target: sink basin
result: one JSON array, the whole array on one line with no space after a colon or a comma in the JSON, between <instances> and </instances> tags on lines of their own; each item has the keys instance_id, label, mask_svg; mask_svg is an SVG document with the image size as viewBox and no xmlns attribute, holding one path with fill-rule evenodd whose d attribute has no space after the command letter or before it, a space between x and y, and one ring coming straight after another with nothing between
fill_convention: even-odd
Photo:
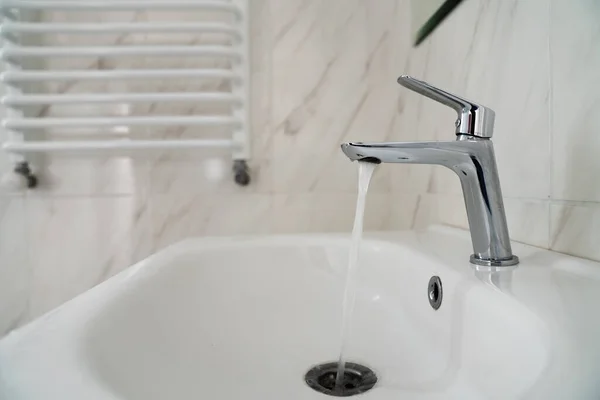
<instances>
[{"instance_id":1,"label":"sink basin","mask_svg":"<svg viewBox=\"0 0 600 400\"><path fill-rule=\"evenodd\" d=\"M303 376L313 365L337 359L340 345L341 303L349 242L348 236L309 235L264 237L190 239L167 248L0 340L0 398L10 400L64 400L289 399L321 399L330 398L307 387ZM372 368L379 380L373 389L359 396L366 399L600 399L600 318L595 310L600 301L600 264L518 244L513 249L521 259L520 266L500 271L472 266L468 261L471 246L468 232L438 226L427 231L366 235L361 248L358 292L347 359ZM444 296L439 310L433 310L428 299L428 282L433 275L441 278Z\"/></svg>"}]
</instances>

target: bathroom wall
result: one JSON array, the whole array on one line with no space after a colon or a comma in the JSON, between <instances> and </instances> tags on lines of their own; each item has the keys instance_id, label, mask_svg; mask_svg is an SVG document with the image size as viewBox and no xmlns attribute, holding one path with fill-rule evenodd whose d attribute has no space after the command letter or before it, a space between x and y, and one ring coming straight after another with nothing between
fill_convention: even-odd
<instances>
[{"instance_id":1,"label":"bathroom wall","mask_svg":"<svg viewBox=\"0 0 600 400\"><path fill-rule=\"evenodd\" d=\"M251 165L253 183L245 188L235 185L231 175L231 156L225 151L162 152L131 157L81 156L47 156L37 160L41 186L32 191L0 194L0 334L41 315L161 248L190 236L351 231L356 195L356 168L339 151L339 142L350 139L386 140L391 133L389 122L395 113L395 103L382 104L382 93L397 90L378 77L378 49L366 29L367 2L341 0L291 1L251 0L252 46L252 129L254 153ZM200 105L124 105L105 107L81 105L43 109L44 115L87 115L196 114L208 111ZM50 66L54 68L109 68L151 66L178 68L202 65L200 60L145 58L131 59L56 59ZM192 90L188 81L172 83L102 82L78 82L68 85L46 83L46 90L69 92L142 90L149 91ZM389 171L382 170L373 181L366 227L372 230L387 229L391 212ZM162 13L60 13L45 15L43 19L64 22L163 19ZM205 38L181 34L174 39L159 35L112 35L93 37L93 44L199 43ZM219 134L214 132L175 129L146 131L137 129L127 133L134 136L161 135L167 137ZM90 37L68 38L62 35L43 38L45 45L90 44ZM194 19L189 13L170 13L168 19ZM65 132L53 132L57 139Z\"/></svg>"},{"instance_id":2,"label":"bathroom wall","mask_svg":"<svg viewBox=\"0 0 600 400\"><path fill-rule=\"evenodd\" d=\"M497 113L495 142L511 232L515 240L600 260L599 250L593 245L600 233L600 192L593 178L600 166L595 155L600 145L595 129L600 125L595 87L600 80L600 32L598 3L592 0L519 0L501 1L467 0L417 49L411 48L410 0L287 0L251 0L252 47L253 184L242 189L231 180L229 154L202 151L114 157L51 156L38 159L42 187L32 191L0 191L0 335L59 305L159 249L189 236L351 231L356 189L356 169L340 152L337 145L344 140L453 140L454 112L399 87L394 81L399 74L408 73L492 107ZM365 227L370 230L421 228L437 222L466 227L465 212L457 179L450 172L437 167L397 165L378 168L369 196ZM135 115L139 113L169 111L183 114L206 112L198 105L165 109L157 104L141 109L124 106L113 109L76 108L83 114ZM147 58L112 64L110 60L63 60L59 67L109 68L150 63ZM145 43L148 37L125 35L101 40L123 43ZM84 81L52 89L73 92L90 90ZM119 15L122 20L143 20L153 17L144 12ZM169 130L158 134L179 137L198 133L188 130ZM182 81L174 87L163 85L142 89L167 91L188 85ZM107 85L100 90L127 90L130 86ZM0 155L0 168L9 169L11 164ZM198 42L197 37L178 37L184 43ZM46 115L59 115L66 110L46 109ZM165 60L165 66L181 65L181 60ZM79 18L113 18L81 14ZM58 37L55 44L71 44ZM129 132L142 137L150 132ZM191 18L173 14L171 18Z\"/></svg>"},{"instance_id":3,"label":"bathroom wall","mask_svg":"<svg viewBox=\"0 0 600 400\"><path fill-rule=\"evenodd\" d=\"M410 74L490 107L496 111L494 140L511 236L515 240L600 261L600 187L597 177L600 170L600 104L596 89L600 81L600 3L593 0L562 1L558 0L487 1L465 0L419 48L413 49L397 34L389 45L400 53L397 60L389 64L392 71ZM420 228L434 221L467 228L460 185L453 173L441 167L413 166L397 166L391 170L392 203L403 207L392 207L394 226ZM400 110L393 140L452 140L454 111L400 88L397 99ZM397 15L387 19L390 31L408 23Z\"/></svg>"}]
</instances>

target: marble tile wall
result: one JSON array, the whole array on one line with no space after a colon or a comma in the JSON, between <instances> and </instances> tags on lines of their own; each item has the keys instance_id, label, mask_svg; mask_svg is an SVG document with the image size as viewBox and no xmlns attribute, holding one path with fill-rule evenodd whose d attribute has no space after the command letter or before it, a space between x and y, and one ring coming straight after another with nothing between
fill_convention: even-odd
<instances>
[{"instance_id":1,"label":"marble tile wall","mask_svg":"<svg viewBox=\"0 0 600 400\"><path fill-rule=\"evenodd\" d=\"M511 0L503 1L467 0L417 49L405 47L400 58L390 63L390 69L408 73L488 106L497 112L494 140L511 236L515 240L600 261L600 252L597 245L600 233L600 186L596 177L600 171L600 159L596 156L600 150L600 103L595 89L600 81L600 22L600 3L592 0L561 1L557 0ZM391 173L392 204L405 204L406 209L392 210L395 228L418 228L438 222L467 228L459 183L453 173L441 167L397 166ZM447 140L452 138L453 112L417 95L398 90L398 102L404 105L398 129L394 129L394 140ZM398 26L390 26L390 32Z\"/></svg>"},{"instance_id":2,"label":"marble tile wall","mask_svg":"<svg viewBox=\"0 0 600 400\"><path fill-rule=\"evenodd\" d=\"M383 85L377 71L386 56L376 37L367 36L367 18L373 18L368 2L339 0L285 1L251 0L252 129L253 133L252 184L244 189L234 184L231 174L231 156L227 151L162 152L133 156L46 156L36 159L41 185L34 191L0 194L0 335L52 309L161 248L191 236L350 231L355 207L356 168L343 157L337 144L349 139L385 140L391 133L389 122L395 113L395 104L381 106L380 96L391 93L390 85ZM195 104L156 104L47 107L40 112L46 116L101 115L185 114L220 113L229 110ZM77 81L70 84L47 82L42 89L50 92L220 90L225 82L95 82ZM64 36L44 36L43 45L174 44L220 43L222 38L205 35L138 35ZM144 58L132 59L49 59L45 68L186 68L217 65L201 60ZM43 20L66 22L99 21L196 20L206 18L206 14L130 12L112 13L77 13L55 12L42 15ZM387 229L391 209L389 176L384 169L374 178L366 226L374 230ZM170 128L121 131L54 131L49 135L56 140L71 134L97 136L124 134L135 136L189 137L199 134L196 130ZM225 132L203 130L200 134L219 136ZM3 173L12 167L1 158Z\"/></svg>"},{"instance_id":3,"label":"marble tile wall","mask_svg":"<svg viewBox=\"0 0 600 400\"><path fill-rule=\"evenodd\" d=\"M416 50L410 46L410 0L251 0L252 40L252 79L253 183L244 189L235 185L230 177L231 157L225 152L168 152L130 157L51 156L38 159L42 187L30 192L0 191L0 335L59 305L159 249L189 236L351 231L356 189L356 170L338 150L338 143L348 140L452 140L453 112L398 87L394 81L401 72L411 74L490 106L498 112L495 141L511 233L515 240L600 260L596 243L600 232L600 191L596 183L599 115L594 83L599 83L600 8L595 0L564 2L560 0L466 0L437 31ZM365 227L370 230L423 228L433 223L467 226L459 183L449 171L428 166L387 166L377 171L369 194ZM70 113L111 115L220 112L224 110L196 105L170 106L154 104L142 106L51 108L42 111L47 115ZM47 90L68 92L145 90L150 91L190 90L222 87L218 81L213 87L186 82L147 84L116 82L104 86L84 81L68 85L46 86ZM172 67L207 65L195 60L142 58L118 61L104 59L60 61L51 66L59 68ZM152 35L114 35L95 39L94 43L197 43L216 38L179 35L175 38ZM149 20L165 17L147 13L122 13L117 15L77 14L77 20ZM128 131L130 135L195 136L195 130ZM75 43L63 37L44 38L45 44L70 45ZM54 14L45 19L67 21L74 16ZM194 15L168 14L169 19L192 19ZM0 154L0 168L5 172L11 164Z\"/></svg>"}]
</instances>

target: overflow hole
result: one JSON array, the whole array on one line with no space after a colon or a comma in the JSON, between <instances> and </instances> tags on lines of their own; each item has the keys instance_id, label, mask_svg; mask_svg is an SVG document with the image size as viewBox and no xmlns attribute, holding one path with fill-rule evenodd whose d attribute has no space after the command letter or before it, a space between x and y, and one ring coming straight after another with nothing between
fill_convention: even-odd
<instances>
[{"instance_id":1,"label":"overflow hole","mask_svg":"<svg viewBox=\"0 0 600 400\"><path fill-rule=\"evenodd\" d=\"M430 278L428 286L428 299L431 306L434 310L439 309L442 303L443 296L443 292L441 279L437 275Z\"/></svg>"}]
</instances>

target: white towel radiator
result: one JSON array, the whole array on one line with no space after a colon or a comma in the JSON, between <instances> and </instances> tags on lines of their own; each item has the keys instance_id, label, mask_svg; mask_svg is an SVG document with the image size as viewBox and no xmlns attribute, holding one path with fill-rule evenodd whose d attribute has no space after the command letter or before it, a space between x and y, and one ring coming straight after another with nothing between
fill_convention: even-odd
<instances>
[{"instance_id":1,"label":"white towel radiator","mask_svg":"<svg viewBox=\"0 0 600 400\"><path fill-rule=\"evenodd\" d=\"M15 163L14 172L23 177L28 187L36 187L37 179L29 165L27 154L39 152L114 150L183 149L211 147L231 147L235 182L246 186L250 180L247 162L250 156L249 86L250 82L248 0L229 0L213 1L191 0L0 0L2 23L0 30L2 44L0 56L4 66L0 79L4 86L4 95L0 100L5 108L2 125L4 139L2 149L9 152ZM26 89L37 82L91 80L89 81L164 79L183 78L229 81L228 90L220 91L133 93L34 93ZM104 117L41 117L38 112L41 108L56 105L81 104L137 103L142 102L210 102L230 105L228 115L159 115ZM121 33L203 33L228 35L227 45L154 45L132 46L122 45L77 47L73 46L39 46L25 40L39 34L86 35ZM45 58L76 57L116 57L121 56L152 56L216 58L228 60L227 67L219 68L157 69L53 70L31 67L31 62ZM123 126L163 126L223 127L231 130L230 138L174 139L153 139L138 140L131 138L92 140L84 137L80 140L35 140L31 132L67 128L111 128ZM38 12L54 10L68 12L86 11L179 10L207 11L209 15L226 15L225 21L177 22L60 23L54 22L41 22L30 16Z\"/></svg>"}]
</instances>

